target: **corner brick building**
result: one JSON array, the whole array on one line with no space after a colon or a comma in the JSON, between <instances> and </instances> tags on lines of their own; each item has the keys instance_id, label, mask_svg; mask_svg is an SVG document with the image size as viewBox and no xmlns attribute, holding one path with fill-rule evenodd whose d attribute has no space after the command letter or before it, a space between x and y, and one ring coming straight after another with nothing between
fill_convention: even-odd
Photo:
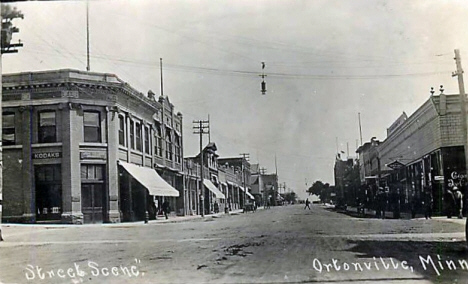
<instances>
[{"instance_id":1,"label":"corner brick building","mask_svg":"<svg viewBox=\"0 0 468 284\"><path fill-rule=\"evenodd\" d=\"M442 94L437 96L432 96L424 103L409 117L404 114L398 118L392 126L387 129L387 138L377 145L377 159L378 165L373 167L373 172L369 167L365 173L367 177L372 175L378 185L383 186L389 186L391 193L398 190L401 200L402 209L408 209L413 201L420 206L424 200L424 196L428 191L432 192L434 203L433 209L440 213L444 211L444 196L448 189L456 185L463 187L462 180L466 175L460 101L458 95L448 95ZM373 161L363 160L365 156L360 153L361 168Z\"/></svg>"},{"instance_id":2,"label":"corner brick building","mask_svg":"<svg viewBox=\"0 0 468 284\"><path fill-rule=\"evenodd\" d=\"M183 212L184 202L182 128L182 114L174 114L174 107L167 98L160 97L157 102L152 91L145 96L114 75L72 70L54 70L3 75L3 154L4 160L3 219L7 222L31 222L94 223L142 220L157 213L156 205L168 200L174 211Z\"/></svg>"}]
</instances>

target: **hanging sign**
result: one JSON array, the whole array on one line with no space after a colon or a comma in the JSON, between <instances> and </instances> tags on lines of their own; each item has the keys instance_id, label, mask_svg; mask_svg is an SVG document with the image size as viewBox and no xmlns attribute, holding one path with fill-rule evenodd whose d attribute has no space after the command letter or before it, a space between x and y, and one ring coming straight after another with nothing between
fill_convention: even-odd
<instances>
[{"instance_id":1,"label":"hanging sign","mask_svg":"<svg viewBox=\"0 0 468 284\"><path fill-rule=\"evenodd\" d=\"M394 170L400 169L405 166L403 165L405 164L403 164L400 162L396 160L397 161L395 161L391 163L386 165L388 167Z\"/></svg>"}]
</instances>

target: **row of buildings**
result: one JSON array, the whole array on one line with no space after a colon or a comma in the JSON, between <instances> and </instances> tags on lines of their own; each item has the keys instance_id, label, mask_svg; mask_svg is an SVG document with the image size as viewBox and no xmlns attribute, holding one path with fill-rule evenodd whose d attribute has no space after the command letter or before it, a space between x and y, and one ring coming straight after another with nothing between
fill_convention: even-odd
<instances>
[{"instance_id":1,"label":"row of buildings","mask_svg":"<svg viewBox=\"0 0 468 284\"><path fill-rule=\"evenodd\" d=\"M465 193L466 174L464 152L464 143L462 123L461 112L461 105L459 95L445 95L442 90L440 95L432 95L410 116L403 112L387 130L387 137L382 141L373 138L359 147L356 152L359 158L337 159L335 165L335 184L348 205L359 202L370 203L375 199L379 187L386 188L389 204L402 210L420 210L426 196L433 195L433 209L436 213L443 214L447 209L448 199L450 192L455 186Z\"/></svg>"},{"instance_id":2,"label":"row of buildings","mask_svg":"<svg viewBox=\"0 0 468 284\"><path fill-rule=\"evenodd\" d=\"M184 157L183 144L183 116L166 97L157 97L150 90L146 96L113 74L86 72L66 69L41 72L30 72L3 75L3 222L55 222L81 224L88 223L135 221L155 218L160 211L163 202L168 201L171 209L177 215L187 215L239 209L255 200L257 204L276 201L278 189L277 175L260 173L258 165L252 165L243 157L223 158L218 156L216 143L209 143L196 157ZM200 154L205 162L200 166ZM201 190L202 184L205 190L203 195ZM204 199L205 208L200 207ZM201 170L204 177L201 181Z\"/></svg>"}]
</instances>

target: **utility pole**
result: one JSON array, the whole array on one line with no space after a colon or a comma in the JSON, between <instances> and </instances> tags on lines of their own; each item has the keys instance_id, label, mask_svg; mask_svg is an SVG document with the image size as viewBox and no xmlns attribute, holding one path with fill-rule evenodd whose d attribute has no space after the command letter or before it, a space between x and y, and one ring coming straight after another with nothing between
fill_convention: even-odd
<instances>
[{"instance_id":1,"label":"utility pole","mask_svg":"<svg viewBox=\"0 0 468 284\"><path fill-rule=\"evenodd\" d=\"M12 38L12 34L19 32L19 29L12 24L12 20L16 18L24 18L23 14L15 8L10 8L12 7L6 5L0 4L1 41L0 62L0 241L3 241L1 228L3 208L3 145L2 141L3 133L2 125L3 121L2 100L3 100L2 77L2 54L7 53L16 53L19 51L15 48L24 46L20 41L17 43L11 43Z\"/></svg>"},{"instance_id":2,"label":"utility pole","mask_svg":"<svg viewBox=\"0 0 468 284\"><path fill-rule=\"evenodd\" d=\"M278 182L278 175L277 158L275 153L275 183L277 188L276 189L278 190L279 183ZM276 201L277 199L277 192L274 191L274 204L272 205L277 205Z\"/></svg>"},{"instance_id":3,"label":"utility pole","mask_svg":"<svg viewBox=\"0 0 468 284\"><path fill-rule=\"evenodd\" d=\"M239 154L243 157L242 163L242 167L243 183L244 191L243 204L244 212L246 212L245 210L246 198L247 194L246 193L247 191L245 179L245 166L244 159L246 163L247 162L249 158L249 153L243 153Z\"/></svg>"},{"instance_id":4,"label":"utility pole","mask_svg":"<svg viewBox=\"0 0 468 284\"><path fill-rule=\"evenodd\" d=\"M160 58L160 90L161 88L160 92L160 94L163 98L163 77L162 62L162 58Z\"/></svg>"},{"instance_id":5,"label":"utility pole","mask_svg":"<svg viewBox=\"0 0 468 284\"><path fill-rule=\"evenodd\" d=\"M89 24L89 2L90 1L86 0L86 25L87 31L86 29L87 37L87 67L86 69L89 73L90 69L90 41Z\"/></svg>"},{"instance_id":6,"label":"utility pole","mask_svg":"<svg viewBox=\"0 0 468 284\"><path fill-rule=\"evenodd\" d=\"M360 135L360 137L361 147L363 143L362 139L362 135L361 120L360 113L358 113L359 129Z\"/></svg>"},{"instance_id":7,"label":"utility pole","mask_svg":"<svg viewBox=\"0 0 468 284\"><path fill-rule=\"evenodd\" d=\"M459 92L459 96L461 108L461 121L462 121L461 125L464 144L465 162L465 172L468 172L468 147L467 122L466 99L466 95L464 86L463 73L463 69L462 69L460 53L457 48L455 51L455 58L457 71L453 72L452 76L458 78Z\"/></svg>"},{"instance_id":8,"label":"utility pole","mask_svg":"<svg viewBox=\"0 0 468 284\"><path fill-rule=\"evenodd\" d=\"M194 120L193 123L194 134L199 134L200 136L200 180L201 178L200 187L200 193L199 198L201 202L201 216L204 217L205 206L204 197L205 199L204 182L204 175L203 146L203 134L208 134L209 132L209 121L207 120Z\"/></svg>"},{"instance_id":9,"label":"utility pole","mask_svg":"<svg viewBox=\"0 0 468 284\"><path fill-rule=\"evenodd\" d=\"M457 71L452 74L453 77L457 76L458 80L459 90L460 103L461 107L461 120L462 134L464 143L465 165L465 176L468 172L468 145L467 122L466 99L466 95L464 86L463 73L463 69L462 69L460 53L458 49L455 49L455 58ZM468 217L465 226L465 239L468 244Z\"/></svg>"},{"instance_id":10,"label":"utility pole","mask_svg":"<svg viewBox=\"0 0 468 284\"><path fill-rule=\"evenodd\" d=\"M209 133L211 133L210 129L208 129L208 133L209 143L211 143L211 134ZM210 124L210 116L208 113L208 124Z\"/></svg>"},{"instance_id":11,"label":"utility pole","mask_svg":"<svg viewBox=\"0 0 468 284\"><path fill-rule=\"evenodd\" d=\"M264 175L266 172L266 168L263 167L259 169L260 173L260 174Z\"/></svg>"}]
</instances>

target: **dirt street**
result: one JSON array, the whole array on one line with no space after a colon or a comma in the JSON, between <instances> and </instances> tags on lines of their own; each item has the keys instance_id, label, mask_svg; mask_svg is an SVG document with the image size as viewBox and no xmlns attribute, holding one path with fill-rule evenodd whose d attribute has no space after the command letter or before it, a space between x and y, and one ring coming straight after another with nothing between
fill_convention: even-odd
<instances>
[{"instance_id":1,"label":"dirt street","mask_svg":"<svg viewBox=\"0 0 468 284\"><path fill-rule=\"evenodd\" d=\"M160 224L115 224L111 225L59 226L4 225L3 230L6 241L0 244L0 282L5 283L307 283L312 282L395 283L465 283L468 279L468 264L463 266L468 259L463 240L464 221L437 218L430 220L397 220L361 219L334 212L317 205L312 206L312 210L304 210L302 205L294 205L261 210L254 213L227 215L216 218L209 217L184 222Z\"/></svg>"}]
</instances>

